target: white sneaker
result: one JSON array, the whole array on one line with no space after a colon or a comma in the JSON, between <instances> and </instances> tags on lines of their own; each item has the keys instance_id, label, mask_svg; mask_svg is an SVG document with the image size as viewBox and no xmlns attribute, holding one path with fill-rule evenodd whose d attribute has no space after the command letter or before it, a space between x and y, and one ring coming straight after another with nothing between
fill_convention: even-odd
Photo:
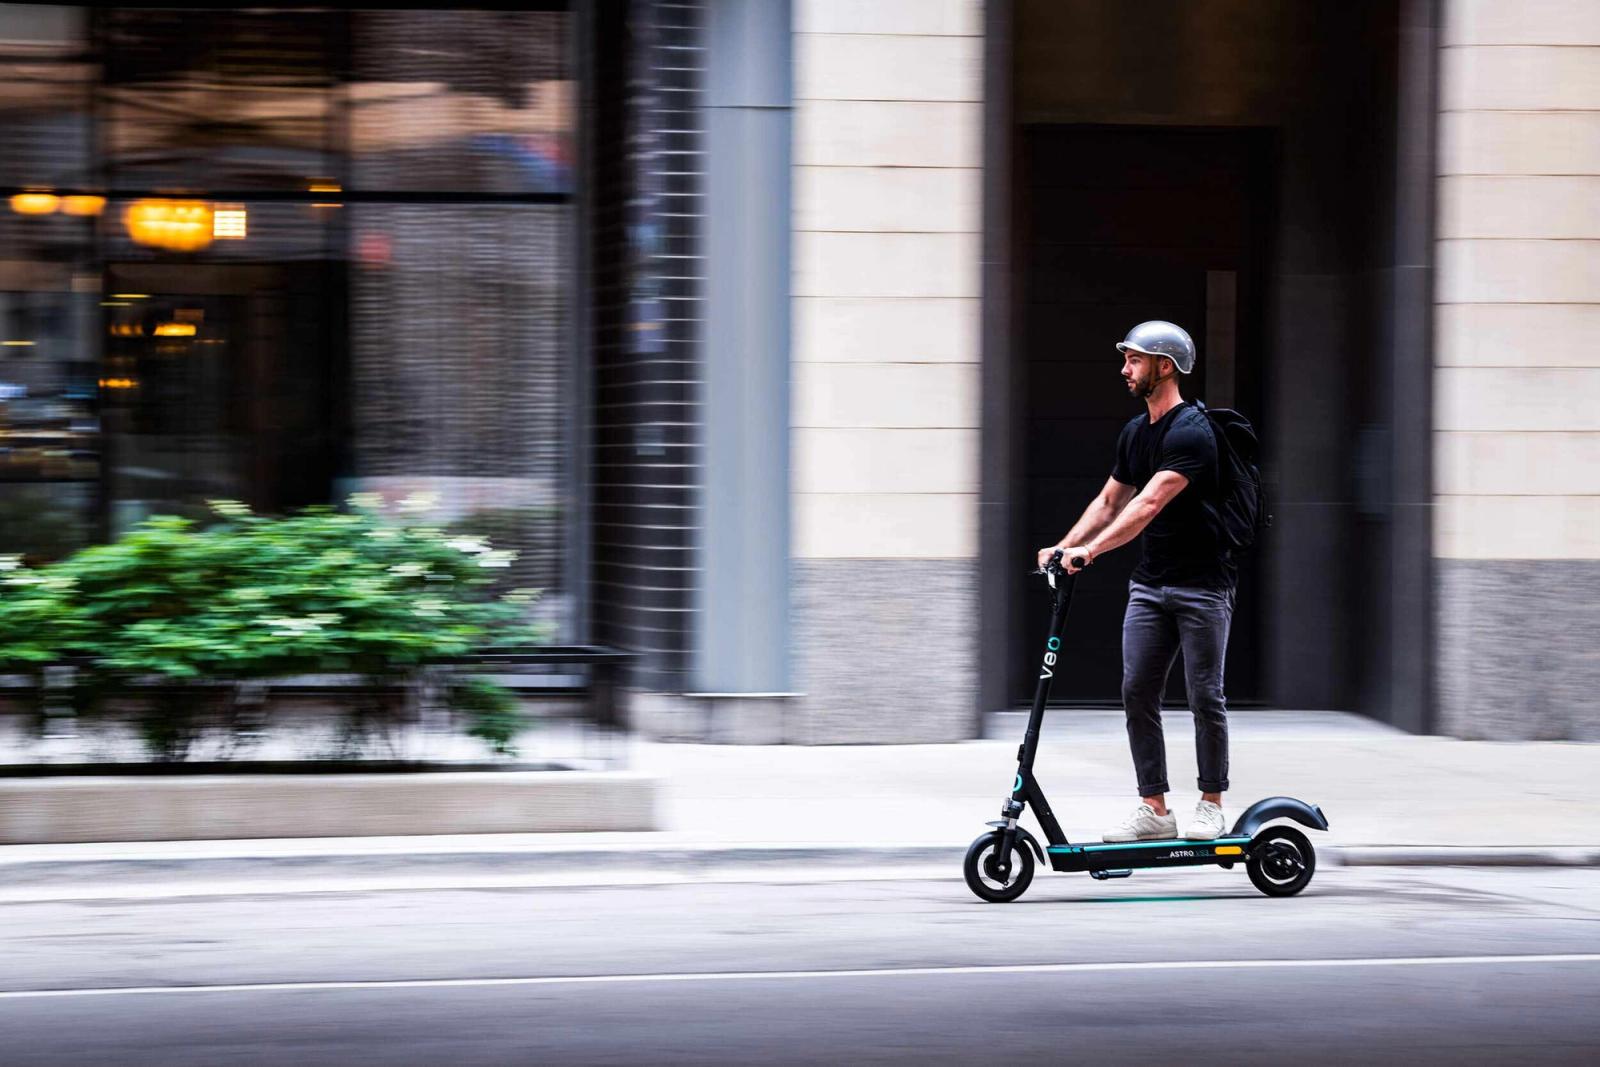
<instances>
[{"instance_id":1,"label":"white sneaker","mask_svg":"<svg viewBox=\"0 0 1600 1067\"><path fill-rule=\"evenodd\" d=\"M1177 837L1176 817L1172 814L1158 815L1148 803L1141 803L1121 826L1103 835L1103 842L1129 842L1143 840L1158 840L1173 839Z\"/></svg>"},{"instance_id":2,"label":"white sneaker","mask_svg":"<svg viewBox=\"0 0 1600 1067\"><path fill-rule=\"evenodd\" d=\"M1218 804L1202 799L1197 804L1192 815L1185 825L1182 836L1186 840L1210 840L1222 836L1225 826L1222 808Z\"/></svg>"}]
</instances>

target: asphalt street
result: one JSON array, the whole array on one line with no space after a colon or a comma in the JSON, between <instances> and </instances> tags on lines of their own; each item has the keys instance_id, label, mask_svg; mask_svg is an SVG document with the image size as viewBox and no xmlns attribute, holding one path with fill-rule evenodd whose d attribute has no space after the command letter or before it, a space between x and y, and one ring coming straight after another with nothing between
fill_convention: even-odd
<instances>
[{"instance_id":1,"label":"asphalt street","mask_svg":"<svg viewBox=\"0 0 1600 1067\"><path fill-rule=\"evenodd\" d=\"M959 1063L1149 1058L1176 1064L1307 1063L1600 1063L1600 869L1324 868L1304 896L1280 901L1259 896L1238 871L1143 872L1121 883L1043 873L1019 903L985 906L951 876L815 882L770 871L718 883L338 892L259 889L173 898L122 898L112 884L97 898L0 904L0 1064L41 1065L330 1065Z\"/></svg>"}]
</instances>

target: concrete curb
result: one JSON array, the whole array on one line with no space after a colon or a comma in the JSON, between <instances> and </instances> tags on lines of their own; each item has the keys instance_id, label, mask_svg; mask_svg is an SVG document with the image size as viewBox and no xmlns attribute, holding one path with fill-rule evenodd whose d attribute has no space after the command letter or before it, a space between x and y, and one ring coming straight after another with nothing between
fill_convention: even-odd
<instances>
[{"instance_id":1,"label":"concrete curb","mask_svg":"<svg viewBox=\"0 0 1600 1067\"><path fill-rule=\"evenodd\" d=\"M1342 846L1319 850L1319 854L1332 853L1331 862L1347 866L1446 866L1509 867L1600 867L1600 847L1516 846Z\"/></svg>"},{"instance_id":2,"label":"concrete curb","mask_svg":"<svg viewBox=\"0 0 1600 1067\"><path fill-rule=\"evenodd\" d=\"M110 775L0 779L0 843L39 844L349 837L521 833L646 832L659 829L656 811L660 777L632 771L537 771L274 775L270 774L142 776Z\"/></svg>"},{"instance_id":3,"label":"concrete curb","mask_svg":"<svg viewBox=\"0 0 1600 1067\"><path fill-rule=\"evenodd\" d=\"M327 853L250 853L247 846L232 854L185 856L169 854L8 859L0 847L0 887L134 883L226 881L252 879L416 877L420 878L537 875L559 872L646 870L687 875L719 870L762 868L941 867L958 872L966 846L928 845L762 845L596 846L577 842L509 848L431 849L423 843L414 851L352 849ZM1318 854L1328 866L1394 866L1600 867L1600 847L1322 846Z\"/></svg>"}]
</instances>

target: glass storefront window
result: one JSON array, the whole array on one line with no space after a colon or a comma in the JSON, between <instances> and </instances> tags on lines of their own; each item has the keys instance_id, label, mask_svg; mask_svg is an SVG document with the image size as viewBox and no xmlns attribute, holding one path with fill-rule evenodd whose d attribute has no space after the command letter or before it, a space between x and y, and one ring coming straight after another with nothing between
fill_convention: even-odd
<instances>
[{"instance_id":1,"label":"glass storefront window","mask_svg":"<svg viewBox=\"0 0 1600 1067\"><path fill-rule=\"evenodd\" d=\"M227 191L260 190L304 191L315 178L333 178L339 165L340 75L343 65L345 13L310 10L220 10L109 8L97 10L95 26L105 61L100 95L105 125L103 147L110 180L115 188Z\"/></svg>"},{"instance_id":2,"label":"glass storefront window","mask_svg":"<svg viewBox=\"0 0 1600 1067\"><path fill-rule=\"evenodd\" d=\"M64 203L55 190L76 189L92 181L90 102L97 74L88 53L86 11L75 7L5 5L0 12L0 181L6 192L0 203L0 553L19 552L38 560L64 555L89 542L95 533L101 469L99 412L97 408L99 285L93 250L94 218L82 199Z\"/></svg>"},{"instance_id":3,"label":"glass storefront window","mask_svg":"<svg viewBox=\"0 0 1600 1067\"><path fill-rule=\"evenodd\" d=\"M362 11L353 14L353 72L349 92L353 187L358 189L451 190L509 194L571 191L574 84L566 75L566 14L558 12L436 11Z\"/></svg>"},{"instance_id":4,"label":"glass storefront window","mask_svg":"<svg viewBox=\"0 0 1600 1067\"><path fill-rule=\"evenodd\" d=\"M91 183L92 96L100 74L89 48L87 9L78 7L0 4L0 117L0 185L16 189L74 188Z\"/></svg>"},{"instance_id":5,"label":"glass storefront window","mask_svg":"<svg viewBox=\"0 0 1600 1067\"><path fill-rule=\"evenodd\" d=\"M513 586L545 588L548 611L570 595L560 569L569 492L563 452L569 433L562 399L566 381L566 208L551 206L381 204L353 207L350 317L353 469L360 473L346 485L352 490L376 491L395 501L417 492L437 498L441 519L456 529L488 537L520 553L507 579Z\"/></svg>"},{"instance_id":6,"label":"glass storefront window","mask_svg":"<svg viewBox=\"0 0 1600 1067\"><path fill-rule=\"evenodd\" d=\"M395 500L421 491L436 497L440 523L520 552L506 585L545 588L540 614L561 624L572 618L565 532L570 508L567 326L573 86L566 65L568 15L560 11L89 8L0 6L0 188L0 334L0 421L0 551L51 559L154 514L204 514L206 500L230 497L270 513L373 491Z\"/></svg>"}]
</instances>

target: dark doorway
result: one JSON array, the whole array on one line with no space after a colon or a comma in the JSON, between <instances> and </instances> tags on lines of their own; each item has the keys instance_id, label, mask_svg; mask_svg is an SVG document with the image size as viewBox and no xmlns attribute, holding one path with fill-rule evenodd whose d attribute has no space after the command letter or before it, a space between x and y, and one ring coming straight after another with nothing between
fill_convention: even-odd
<instances>
[{"instance_id":1,"label":"dark doorway","mask_svg":"<svg viewBox=\"0 0 1600 1067\"><path fill-rule=\"evenodd\" d=\"M205 515L207 499L237 500L266 513L330 501L347 434L345 412L346 297L342 264L308 262L289 265L207 265L115 264L108 266L102 389L109 460L105 475L113 533L152 513Z\"/></svg>"},{"instance_id":2,"label":"dark doorway","mask_svg":"<svg viewBox=\"0 0 1600 1067\"><path fill-rule=\"evenodd\" d=\"M1260 428L1264 390L1262 358L1265 243L1272 230L1272 141L1264 131L1030 125L1021 129L1017 190L1022 326L1020 413L1026 428L1020 467L1024 483L1017 571L1037 547L1060 539L1110 474L1117 431L1143 407L1125 392L1114 345L1134 323L1165 318L1187 328L1201 353L1195 373L1182 381L1184 397L1244 410ZM1136 543L1103 558L1078 582L1067 639L1067 665L1052 690L1053 703L1106 705L1120 704L1121 626L1129 576L1140 554ZM1231 702L1248 703L1260 698L1259 587L1256 558L1242 560L1239 594L1228 658L1227 691ZM1013 671L1018 702L1032 699L1038 650L1036 636L1046 632L1049 600L1030 586L1018 589L1020 634ZM1182 701L1182 671L1176 667L1169 682L1168 700Z\"/></svg>"}]
</instances>

